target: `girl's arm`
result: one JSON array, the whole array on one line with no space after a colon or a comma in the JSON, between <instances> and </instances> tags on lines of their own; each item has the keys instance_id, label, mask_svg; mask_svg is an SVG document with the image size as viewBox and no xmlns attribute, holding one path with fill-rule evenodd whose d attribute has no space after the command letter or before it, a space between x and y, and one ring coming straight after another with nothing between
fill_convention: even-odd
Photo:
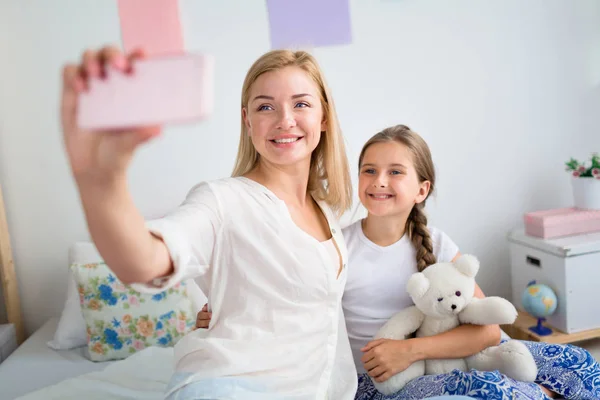
<instances>
[{"instance_id":1,"label":"girl's arm","mask_svg":"<svg viewBox=\"0 0 600 400\"><path fill-rule=\"evenodd\" d=\"M411 339L414 351L418 360L432 359L464 358L475 354L491 346L498 345L501 339L501 328L497 325L488 325L484 326L470 325L466 324L440 334L434 336ZM476 285L474 297L481 298L485 298L484 294L478 285Z\"/></svg>"},{"instance_id":2,"label":"girl's arm","mask_svg":"<svg viewBox=\"0 0 600 400\"><path fill-rule=\"evenodd\" d=\"M475 354L491 346L498 345L501 340L501 330L499 325L488 325L482 326L465 324L446 332L434 336L414 339L415 343L413 343L419 359L433 359L464 358ZM475 289L474 296L478 298L485 298L485 295L477 283ZM459 251L452 260L453 263L462 255Z\"/></svg>"},{"instance_id":3,"label":"girl's arm","mask_svg":"<svg viewBox=\"0 0 600 400\"><path fill-rule=\"evenodd\" d=\"M473 355L486 348L500 343L501 335L499 325L478 326L472 325L462 325L449 331L431 337L413 338L404 340L380 339L369 342L362 350L364 354L361 360L369 375L379 382L384 382L392 376L404 370L417 361L429 359L442 359L463 358ZM485 297L480 288L476 284L475 296L481 298Z\"/></svg>"},{"instance_id":4,"label":"girl's arm","mask_svg":"<svg viewBox=\"0 0 600 400\"><path fill-rule=\"evenodd\" d=\"M501 331L498 325L481 326L465 324L449 331L429 337L414 338L403 340L381 339L371 341L362 350L364 354L361 360L369 375L379 382L383 382L395 374L404 370L417 361L429 359L441 359L464 358L475 354L491 346L499 344L501 339ZM476 283L474 296L478 298L485 298L484 294ZM452 260L453 263L461 255L459 251Z\"/></svg>"}]
</instances>

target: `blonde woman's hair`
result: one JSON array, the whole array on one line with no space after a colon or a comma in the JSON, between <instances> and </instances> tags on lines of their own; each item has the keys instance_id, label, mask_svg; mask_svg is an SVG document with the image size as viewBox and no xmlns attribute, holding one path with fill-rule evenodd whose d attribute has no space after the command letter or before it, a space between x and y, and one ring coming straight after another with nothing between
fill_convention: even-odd
<instances>
[{"instance_id":1,"label":"blonde woman's hair","mask_svg":"<svg viewBox=\"0 0 600 400\"><path fill-rule=\"evenodd\" d=\"M352 197L352 186L345 146L332 96L319 65L313 56L304 51L273 50L260 57L250 68L243 83L241 104L242 110L248 106L251 87L258 77L267 72L277 70L291 66L300 68L310 76L318 87L326 125L326 129L321 135L320 142L312 153L308 186L308 190L314 193L317 198L326 202L339 215L351 207ZM260 156L254 147L242 117L241 130L238 151L232 176L241 176L252 170L258 163Z\"/></svg>"},{"instance_id":2,"label":"blonde woman's hair","mask_svg":"<svg viewBox=\"0 0 600 400\"><path fill-rule=\"evenodd\" d=\"M376 143L389 142L397 142L402 144L408 148L413 157L413 161L417 176L420 183L430 181L430 190L425 200L414 206L410 213L406 223L405 231L408 235L416 250L416 258L418 271L422 271L430 265L436 263L436 258L433 252L433 247L431 237L427 225L427 217L424 211L426 201L429 196L435 190L435 170L431 154L429 147L422 137L404 125L398 125L387 128L376 134L367 141L363 147L359 157L359 170L360 170L366 150L372 145Z\"/></svg>"}]
</instances>

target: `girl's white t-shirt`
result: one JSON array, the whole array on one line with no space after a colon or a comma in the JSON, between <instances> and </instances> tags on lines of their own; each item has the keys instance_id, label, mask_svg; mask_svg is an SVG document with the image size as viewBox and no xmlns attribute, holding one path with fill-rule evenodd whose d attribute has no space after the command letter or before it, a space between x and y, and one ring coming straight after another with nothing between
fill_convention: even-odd
<instances>
[{"instance_id":1,"label":"girl's white t-shirt","mask_svg":"<svg viewBox=\"0 0 600 400\"><path fill-rule=\"evenodd\" d=\"M320 242L297 226L292 219L285 203L264 186L247 178L237 177L202 183L193 188L182 205L164 217L147 223L149 230L164 240L176 269L173 275L147 285L137 284L132 286L143 292L157 293L185 279L194 278L208 299L212 314L209 328L196 330L183 337L175 346L176 375L187 377L173 389L195 383L210 387L213 383L222 393L226 385L231 398L245 398L311 400L318 399L353 400L357 387L356 371L352 357L342 311L341 300L346 281L347 249L336 217L325 202L316 200L328 221L332 236L332 242Z\"/></svg>"},{"instance_id":2,"label":"girl's white t-shirt","mask_svg":"<svg viewBox=\"0 0 600 400\"><path fill-rule=\"evenodd\" d=\"M418 272L416 262L416 250L407 235L392 245L384 247L377 245L364 236L360 220L342 229L348 250L348 277L342 301L351 348L358 373L366 373L361 359L364 353L359 350L370 342L382 326L396 313L405 308L414 305L406 290L406 283L413 273ZM457 246L445 233L433 227L429 227L434 253L438 262L449 262L455 257L459 250Z\"/></svg>"}]
</instances>

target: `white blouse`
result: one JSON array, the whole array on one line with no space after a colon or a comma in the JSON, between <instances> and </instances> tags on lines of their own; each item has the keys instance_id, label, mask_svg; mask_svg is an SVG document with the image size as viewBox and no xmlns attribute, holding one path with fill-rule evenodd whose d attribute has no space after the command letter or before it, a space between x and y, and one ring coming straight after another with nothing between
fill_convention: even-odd
<instances>
[{"instance_id":1,"label":"white blouse","mask_svg":"<svg viewBox=\"0 0 600 400\"><path fill-rule=\"evenodd\" d=\"M273 395L281 399L354 399L357 386L357 376L347 335L341 304L346 278L347 252L342 233L334 214L325 202L317 201L328 221L337 253L335 258L326 243L321 243L294 223L285 203L264 186L247 178L237 177L201 183L192 189L183 204L167 216L147 223L149 230L164 240L174 264L175 274L152 285L134 284L136 290L157 293L187 278L194 278L206 296L212 313L209 329L192 331L175 345L176 373L191 373L178 387L200 381L227 377L227 385L232 385L232 393L247 390ZM342 269L338 278L340 255L342 260Z\"/></svg>"}]
</instances>

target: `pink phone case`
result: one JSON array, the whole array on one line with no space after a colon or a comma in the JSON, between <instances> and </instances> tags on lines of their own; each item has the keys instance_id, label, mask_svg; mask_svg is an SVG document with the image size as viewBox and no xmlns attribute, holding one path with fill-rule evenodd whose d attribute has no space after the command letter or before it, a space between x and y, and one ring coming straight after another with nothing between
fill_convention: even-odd
<instances>
[{"instance_id":1,"label":"pink phone case","mask_svg":"<svg viewBox=\"0 0 600 400\"><path fill-rule=\"evenodd\" d=\"M79 95L78 114L78 123L81 128L90 130L115 129L146 125L189 122L205 118L213 112L213 85L214 61L213 56L187 54L183 55L155 57L137 61L133 66L133 74L129 75L111 68L104 79L96 78L90 80L90 90Z\"/></svg>"}]
</instances>

